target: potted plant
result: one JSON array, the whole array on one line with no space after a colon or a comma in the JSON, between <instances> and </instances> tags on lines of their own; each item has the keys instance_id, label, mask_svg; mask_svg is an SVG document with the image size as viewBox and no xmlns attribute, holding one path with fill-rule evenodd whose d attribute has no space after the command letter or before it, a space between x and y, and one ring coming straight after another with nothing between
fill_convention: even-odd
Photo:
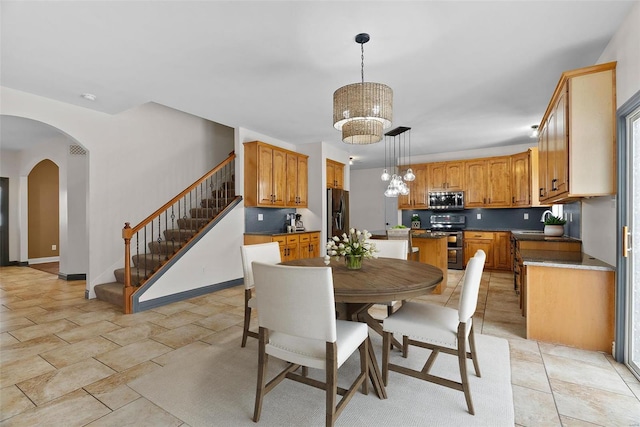
<instances>
[{"instance_id":1,"label":"potted plant","mask_svg":"<svg viewBox=\"0 0 640 427\"><path fill-rule=\"evenodd\" d=\"M420 218L417 214L413 214L411 218L411 228L414 229L420 229L421 225Z\"/></svg>"},{"instance_id":2,"label":"potted plant","mask_svg":"<svg viewBox=\"0 0 640 427\"><path fill-rule=\"evenodd\" d=\"M544 234L548 236L562 236L564 233L564 225L566 224L566 220L560 217L555 216L551 215L546 218L544 222Z\"/></svg>"}]
</instances>

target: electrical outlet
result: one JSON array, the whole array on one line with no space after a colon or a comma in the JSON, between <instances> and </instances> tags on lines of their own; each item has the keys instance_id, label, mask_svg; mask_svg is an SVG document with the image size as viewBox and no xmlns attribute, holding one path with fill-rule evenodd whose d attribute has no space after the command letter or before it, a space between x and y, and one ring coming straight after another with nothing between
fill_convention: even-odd
<instances>
[{"instance_id":1,"label":"electrical outlet","mask_svg":"<svg viewBox=\"0 0 640 427\"><path fill-rule=\"evenodd\" d=\"M528 220L529 219L529 215L528 213L524 213L524 220Z\"/></svg>"},{"instance_id":2,"label":"electrical outlet","mask_svg":"<svg viewBox=\"0 0 640 427\"><path fill-rule=\"evenodd\" d=\"M479 213L477 215L477 219L480 220L482 215Z\"/></svg>"},{"instance_id":3,"label":"electrical outlet","mask_svg":"<svg viewBox=\"0 0 640 427\"><path fill-rule=\"evenodd\" d=\"M569 215L569 222L572 222L572 212L570 212Z\"/></svg>"},{"instance_id":4,"label":"electrical outlet","mask_svg":"<svg viewBox=\"0 0 640 427\"><path fill-rule=\"evenodd\" d=\"M52 245L51 249L54 251L57 249L57 245Z\"/></svg>"},{"instance_id":5,"label":"electrical outlet","mask_svg":"<svg viewBox=\"0 0 640 427\"><path fill-rule=\"evenodd\" d=\"M263 221L263 214L258 214L258 221Z\"/></svg>"}]
</instances>

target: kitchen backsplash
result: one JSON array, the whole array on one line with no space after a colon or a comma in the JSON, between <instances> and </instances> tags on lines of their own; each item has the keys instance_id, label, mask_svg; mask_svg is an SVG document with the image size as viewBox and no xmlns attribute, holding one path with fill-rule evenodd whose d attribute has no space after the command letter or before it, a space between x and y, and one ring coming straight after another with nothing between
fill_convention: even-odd
<instances>
[{"instance_id":1,"label":"kitchen backsplash","mask_svg":"<svg viewBox=\"0 0 640 427\"><path fill-rule=\"evenodd\" d=\"M429 219L432 214L452 213L459 214L464 214L466 217L466 228L480 230L511 230L515 229L534 230L543 230L544 226L541 220L542 215L548 208L534 208L476 209L465 209L461 211L419 210L414 211L408 210L402 211L402 224L408 227L411 225L411 218L413 214L417 214L420 218L421 222L421 228L429 228ZM580 238L580 203L576 202L568 205L563 205L564 211L567 217L571 217L572 221L567 223L565 227L565 234L571 237ZM529 216L525 220L525 214Z\"/></svg>"},{"instance_id":2,"label":"kitchen backsplash","mask_svg":"<svg viewBox=\"0 0 640 427\"><path fill-rule=\"evenodd\" d=\"M296 213L296 209L292 208L281 209L269 208L253 208L247 207L245 210L245 232L281 232L286 231L285 222L287 213ZM262 221L257 220L259 215L262 215Z\"/></svg>"}]
</instances>

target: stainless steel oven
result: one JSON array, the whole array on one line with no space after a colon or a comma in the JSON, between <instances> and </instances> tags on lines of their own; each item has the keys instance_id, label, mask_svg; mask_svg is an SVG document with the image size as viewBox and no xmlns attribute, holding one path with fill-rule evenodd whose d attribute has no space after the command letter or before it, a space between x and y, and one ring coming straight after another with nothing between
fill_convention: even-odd
<instances>
[{"instance_id":1,"label":"stainless steel oven","mask_svg":"<svg viewBox=\"0 0 640 427\"><path fill-rule=\"evenodd\" d=\"M464 255L463 230L466 224L466 216L457 214L438 214L436 215L431 215L430 220L431 230L441 232L447 234L447 248L448 268L462 270L464 261Z\"/></svg>"}]
</instances>

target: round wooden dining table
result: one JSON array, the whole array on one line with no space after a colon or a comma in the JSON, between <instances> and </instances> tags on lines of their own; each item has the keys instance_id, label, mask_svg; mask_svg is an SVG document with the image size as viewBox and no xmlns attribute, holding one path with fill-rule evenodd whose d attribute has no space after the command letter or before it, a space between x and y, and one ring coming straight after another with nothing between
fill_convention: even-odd
<instances>
[{"instance_id":1,"label":"round wooden dining table","mask_svg":"<svg viewBox=\"0 0 640 427\"><path fill-rule=\"evenodd\" d=\"M405 300L430 293L443 279L443 271L435 266L414 261L386 258L378 258L366 259L362 260L362 268L358 270L347 269L343 259L332 257L328 265L323 258L299 259L280 263L284 265L307 267L319 267L330 266L332 270L335 300L338 317L342 319L365 322L378 333L382 334L382 328L378 321L369 316L368 309L376 303L385 303L397 300ZM386 393L372 345L368 345L371 365L370 377L377 394L381 398L386 398Z\"/></svg>"}]
</instances>

